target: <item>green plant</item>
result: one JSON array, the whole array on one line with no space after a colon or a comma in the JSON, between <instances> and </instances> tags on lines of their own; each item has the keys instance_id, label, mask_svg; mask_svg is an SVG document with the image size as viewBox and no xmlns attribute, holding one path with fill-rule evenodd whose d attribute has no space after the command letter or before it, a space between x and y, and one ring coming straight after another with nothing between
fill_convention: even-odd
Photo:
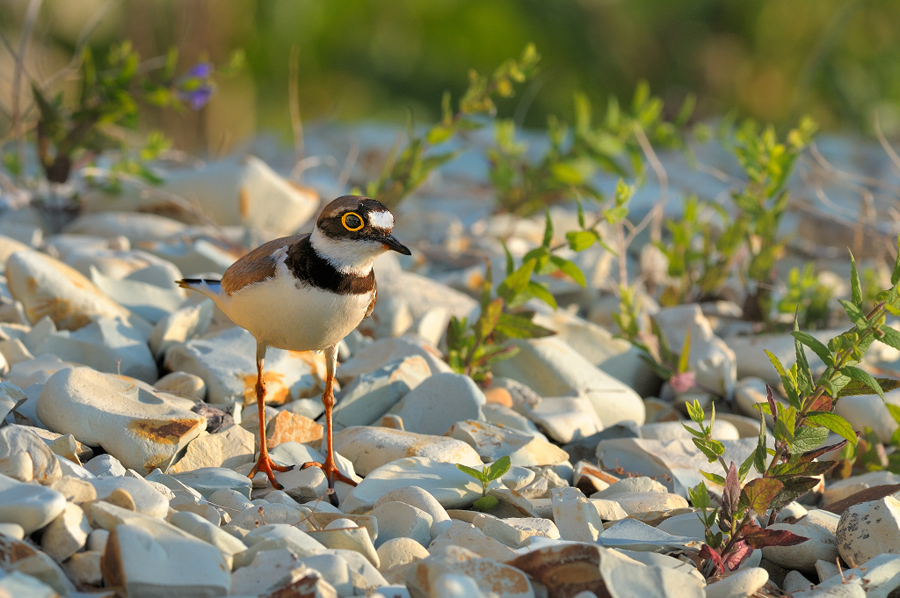
<instances>
[{"instance_id":1,"label":"green plant","mask_svg":"<svg viewBox=\"0 0 900 598\"><path fill-rule=\"evenodd\" d=\"M629 111L623 111L614 97L609 99L605 113L598 123L594 123L590 102L584 94L574 94L574 123L571 127L552 114L547 120L547 149L540 159L532 161L527 157L528 144L516 140L514 121L502 119L495 124L496 145L488 153L491 181L496 189L499 206L512 213L531 214L552 203L579 195L599 200L605 197L592 181L598 171L610 172L626 178L640 178L644 171L642 140L665 149L688 149L681 131L692 114L694 103L690 96L673 122L663 120L663 101L650 95L648 84L642 82L637 88Z\"/></svg>"},{"instance_id":2,"label":"green plant","mask_svg":"<svg viewBox=\"0 0 900 598\"><path fill-rule=\"evenodd\" d=\"M807 263L802 270L793 267L788 276L786 292L776 303L776 309L778 314L798 314L801 328L808 329L819 329L828 327L830 312L829 306L833 295L831 287L820 282L815 273L813 264Z\"/></svg>"},{"instance_id":3,"label":"green plant","mask_svg":"<svg viewBox=\"0 0 900 598\"><path fill-rule=\"evenodd\" d=\"M143 62L127 40L113 47L102 60L97 60L88 48L82 52L79 69L80 91L74 106L67 105L61 93L52 96L35 81L31 85L38 116L35 127L38 158L46 179L53 183L66 183L77 163L94 159L101 153L120 149L122 158L110 169L112 173L136 175L151 183L158 183L158 177L143 164L168 148L168 142L158 133L152 133L144 147L136 153L129 150L122 130L137 128L139 102L180 110L186 105L198 110L209 100L215 88L212 78L214 70L211 64L204 62L196 65L181 77L175 75L179 52L173 48L159 64ZM240 66L242 54L236 53L225 70L234 70ZM7 164L16 165L16 159L8 158Z\"/></svg>"},{"instance_id":4,"label":"green plant","mask_svg":"<svg viewBox=\"0 0 900 598\"><path fill-rule=\"evenodd\" d=\"M616 225L627 216L627 204L634 192L633 188L619 180L610 208L601 210L592 223L588 224L580 200L578 204L578 229L566 232L566 242L554 244L554 231L549 212L545 212L545 229L541 245L526 253L517 267L511 253L506 250L506 276L495 291L490 263L483 283L478 317L471 324L467 318L451 318L447 332L447 362L454 370L472 377L476 382L485 383L490 381L490 366L497 361L515 355L516 347L504 343L510 338L537 338L553 334L553 332L532 322L534 312L521 310L522 305L531 298L537 298L555 309L557 303L546 284L534 278L535 275L566 275L580 285L585 287L585 277L577 265L558 254L566 248L579 253L596 244L605 245L598 228L603 221Z\"/></svg>"},{"instance_id":5,"label":"green plant","mask_svg":"<svg viewBox=\"0 0 900 598\"><path fill-rule=\"evenodd\" d=\"M814 487L819 478L837 465L838 461L816 461L823 455L857 442L857 434L847 421L833 412L835 404L844 396L875 394L884 397L884 391L900 387L900 381L874 377L857 366L875 339L900 350L900 332L884 324L886 316L900 314L900 256L899 252L891 279L891 287L877 294L878 301L869 311L865 310L859 276L851 254L851 298L840 302L852 324L851 328L824 344L796 326L794 331L796 363L787 370L772 353L766 352L782 381L788 404L777 403L770 388L767 402L760 405L760 431L757 447L740 466L724 461L724 445L712 437L713 423L703 425L704 415L698 402L688 405L689 414L697 429L685 424L697 447L708 459L721 465L724 475L702 471L706 479L723 487L721 506L711 509L708 490L703 482L689 492L706 529L706 544L700 554L709 561L709 572L734 569L754 549L772 545L787 546L806 540L789 532L768 529L782 508ZM815 380L806 356L807 347L825 363L825 371ZM773 449L768 447L764 414L770 414L774 420ZM830 430L845 439L836 445L821 447ZM760 476L747 480L752 469ZM754 523L754 515L759 515L762 525Z\"/></svg>"},{"instance_id":6,"label":"green plant","mask_svg":"<svg viewBox=\"0 0 900 598\"><path fill-rule=\"evenodd\" d=\"M459 101L457 110L453 112L450 93L446 92L443 97L441 122L429 128L423 137L417 134L411 120L408 129L408 141L406 147L398 154L396 146L388 155L379 178L368 183L365 188L366 194L390 207L396 206L403 198L421 185L431 171L456 157L459 151L431 152L435 147L443 145L464 132L477 130L485 127L485 121L475 118L481 116L494 116L496 112L495 98L507 98L513 96L515 84L527 81L536 71L540 58L533 44L529 44L518 61L508 60L495 70L490 78L480 75L474 70L469 70L469 86Z\"/></svg>"},{"instance_id":7,"label":"green plant","mask_svg":"<svg viewBox=\"0 0 900 598\"><path fill-rule=\"evenodd\" d=\"M483 466L481 471L458 463L456 468L479 481L482 487L482 497L476 500L474 504L475 508L482 511L487 511L500 503L495 497L487 495L488 489L491 482L500 478L508 471L511 465L510 456L504 455L489 466Z\"/></svg>"}]
</instances>

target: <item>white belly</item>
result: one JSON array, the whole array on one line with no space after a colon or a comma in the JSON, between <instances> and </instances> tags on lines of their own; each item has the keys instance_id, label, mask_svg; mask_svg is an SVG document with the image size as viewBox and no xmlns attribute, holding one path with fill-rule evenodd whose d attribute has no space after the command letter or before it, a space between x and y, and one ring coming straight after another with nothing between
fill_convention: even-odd
<instances>
[{"instance_id":1,"label":"white belly","mask_svg":"<svg viewBox=\"0 0 900 598\"><path fill-rule=\"evenodd\" d=\"M228 296L221 295L217 304L238 325L246 329L268 346L292 351L322 350L338 343L361 322L371 301L371 293L359 295L341 295L310 286L301 285L296 288L294 276L283 276L281 272L276 276L263 282L250 285Z\"/></svg>"}]
</instances>

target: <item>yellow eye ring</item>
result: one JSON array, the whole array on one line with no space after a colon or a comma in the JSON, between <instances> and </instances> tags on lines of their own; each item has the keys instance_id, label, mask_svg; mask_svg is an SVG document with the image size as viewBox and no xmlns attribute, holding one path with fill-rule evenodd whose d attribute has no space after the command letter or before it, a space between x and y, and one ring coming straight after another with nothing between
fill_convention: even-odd
<instances>
[{"instance_id":1,"label":"yellow eye ring","mask_svg":"<svg viewBox=\"0 0 900 598\"><path fill-rule=\"evenodd\" d=\"M365 226L365 222L360 215L354 212L347 212L342 216L341 221L346 230L353 232L361 229ZM348 224L348 217L352 216L358 219L359 224L355 227Z\"/></svg>"}]
</instances>

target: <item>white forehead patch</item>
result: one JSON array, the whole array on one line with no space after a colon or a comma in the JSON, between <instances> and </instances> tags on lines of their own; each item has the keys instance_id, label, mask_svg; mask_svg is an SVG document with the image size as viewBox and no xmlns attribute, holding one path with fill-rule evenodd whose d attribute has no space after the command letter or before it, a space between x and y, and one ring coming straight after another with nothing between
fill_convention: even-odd
<instances>
[{"instance_id":1,"label":"white forehead patch","mask_svg":"<svg viewBox=\"0 0 900 598\"><path fill-rule=\"evenodd\" d=\"M368 216L371 226L378 228L389 230L393 228L394 224L394 219L392 214L387 211L371 211Z\"/></svg>"}]
</instances>

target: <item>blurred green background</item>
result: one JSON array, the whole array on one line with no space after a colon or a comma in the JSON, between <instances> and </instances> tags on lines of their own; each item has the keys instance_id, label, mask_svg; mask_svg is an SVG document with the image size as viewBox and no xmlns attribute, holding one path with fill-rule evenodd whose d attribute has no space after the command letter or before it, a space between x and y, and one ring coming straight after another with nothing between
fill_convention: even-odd
<instances>
[{"instance_id":1,"label":"blurred green background","mask_svg":"<svg viewBox=\"0 0 900 598\"><path fill-rule=\"evenodd\" d=\"M86 25L98 14L106 15L89 40L96 50L130 38L143 58L162 55L171 44L180 47L182 70L205 58L221 64L236 47L246 50L247 66L237 77L222 81L216 99L200 113L165 114L151 109L144 114L146 127L161 127L182 149L221 152L261 132L274 132L290 142L289 75L292 52L296 55L298 108L304 122L372 120L405 123L410 112L420 124L437 118L443 91L463 92L470 67L486 74L507 58L518 57L527 42L534 42L543 57L540 75L514 98L499 105L502 112L534 127L542 127L549 112L571 118L573 91L583 91L600 106L610 94L628 101L638 81L645 79L674 113L688 93L697 94L699 118L717 117L730 112L785 126L803 113L811 114L826 130L871 134L876 112L882 129L889 135L900 133L900 0L869 1L857 0L579 0L344 0L337 2L313 0L43 0L28 50L25 71L33 78L44 80L68 62ZM18 48L29 3L25 0L0 1L0 28L11 47ZM14 62L7 48L0 46L0 119L9 115Z\"/></svg>"}]
</instances>

